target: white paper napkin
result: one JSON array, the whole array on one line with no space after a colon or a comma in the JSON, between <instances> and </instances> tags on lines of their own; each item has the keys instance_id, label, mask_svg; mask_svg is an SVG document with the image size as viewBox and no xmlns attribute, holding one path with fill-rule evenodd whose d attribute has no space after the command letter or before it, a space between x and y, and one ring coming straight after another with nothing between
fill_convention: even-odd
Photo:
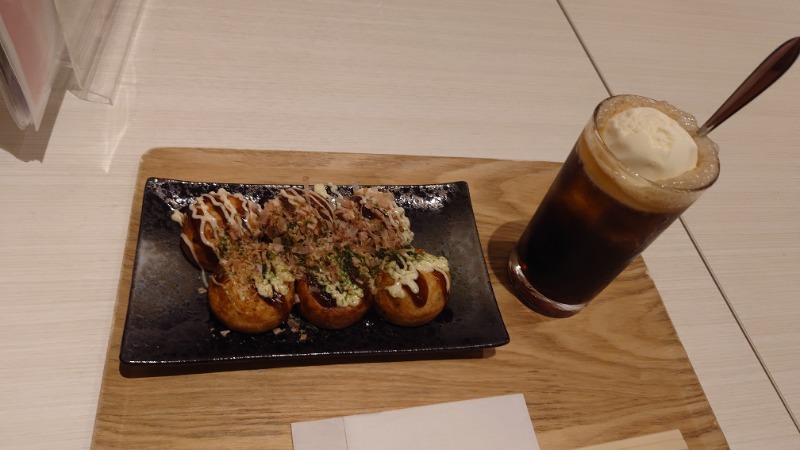
<instances>
[{"instance_id":1,"label":"white paper napkin","mask_svg":"<svg viewBox=\"0 0 800 450\"><path fill-rule=\"evenodd\" d=\"M376 413L349 416L313 421L292 423L293 450L435 450L483 450L487 449L508 450L539 450L523 394L513 394L495 397L438 404Z\"/></svg>"}]
</instances>

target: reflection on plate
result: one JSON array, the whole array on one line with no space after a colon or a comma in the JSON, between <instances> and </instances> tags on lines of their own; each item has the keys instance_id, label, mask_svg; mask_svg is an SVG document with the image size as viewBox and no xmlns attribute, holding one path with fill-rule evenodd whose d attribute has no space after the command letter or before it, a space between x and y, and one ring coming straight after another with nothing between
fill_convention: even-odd
<instances>
[{"instance_id":1,"label":"reflection on plate","mask_svg":"<svg viewBox=\"0 0 800 450\"><path fill-rule=\"evenodd\" d=\"M472 210L468 187L465 182L411 186L379 186L394 193L397 203L405 209L415 234L414 245L448 258L452 277L450 304L436 319L424 326L409 328L394 326L383 321L371 312L361 321L343 330L322 330L306 322L294 312L287 323L272 331L257 335L248 335L227 330L209 311L200 271L185 258L179 247L180 226L170 218L173 211L187 206L195 197L221 187L231 192L238 192L260 203L276 194L284 185L254 185L189 182L150 178L147 183L143 197L139 235L126 320L121 344L120 361L128 365L175 365L327 357L343 358L359 355L388 355L443 352L494 347L509 343L509 338L495 300L483 256ZM342 194L348 194L353 190L342 185Z\"/></svg>"}]
</instances>

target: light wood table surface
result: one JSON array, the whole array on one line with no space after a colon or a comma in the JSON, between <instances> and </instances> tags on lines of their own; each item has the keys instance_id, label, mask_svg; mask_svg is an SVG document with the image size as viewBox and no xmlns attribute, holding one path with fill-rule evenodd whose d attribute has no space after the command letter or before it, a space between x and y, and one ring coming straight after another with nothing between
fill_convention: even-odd
<instances>
[{"instance_id":1,"label":"light wood table surface","mask_svg":"<svg viewBox=\"0 0 800 450\"><path fill-rule=\"evenodd\" d=\"M722 175L716 184L683 218L733 311L716 300L699 302L683 285L692 281L671 268L675 262L663 240L644 254L661 292L730 442L748 448L800 448L797 418L800 411L800 314L800 279L795 275L800 269L800 143L800 65L795 65L780 81L712 133L721 148ZM705 120L773 49L789 38L800 35L800 3L779 1L756 4L749 1L677 3L628 1L588 2L565 0L565 10L578 31L602 77L614 94L632 92L668 100ZM750 343L730 327L720 327L737 316L749 337ZM771 378L758 374L762 362Z\"/></svg>"},{"instance_id":2,"label":"light wood table surface","mask_svg":"<svg viewBox=\"0 0 800 450\"><path fill-rule=\"evenodd\" d=\"M39 132L19 132L5 112L0 113L0 184L3 189L0 248L0 424L1 446L11 448L85 448L90 444L138 163L148 148L166 146L223 147L480 157L562 161L594 106L607 92L558 3L550 1L450 2L266 2L160 1L147 1L114 106L87 103L57 88ZM760 367L751 362L748 347L685 232L673 226L644 257L717 416L732 418L720 423L732 447L752 448L753 438L765 438L765 422L776 422L775 434L785 446L795 443ZM758 49L741 44L751 58L738 69L743 76L779 31L752 22L760 34ZM709 67L683 58L673 50L670 66L690 79L707 72ZM577 29L613 27L616 10L602 8ZM791 101L775 99L771 111L791 117ZM754 17L743 7L724 16L732 23ZM729 91L708 77L704 87L719 89L719 102ZM658 92L643 82L629 87L657 97ZM666 42L640 40L641 52ZM756 227L762 216L749 214L748 221ZM688 109L706 104L681 103L682 97L674 101ZM727 86L734 86L740 78L733 76ZM694 209L709 208L709 199Z\"/></svg>"}]
</instances>

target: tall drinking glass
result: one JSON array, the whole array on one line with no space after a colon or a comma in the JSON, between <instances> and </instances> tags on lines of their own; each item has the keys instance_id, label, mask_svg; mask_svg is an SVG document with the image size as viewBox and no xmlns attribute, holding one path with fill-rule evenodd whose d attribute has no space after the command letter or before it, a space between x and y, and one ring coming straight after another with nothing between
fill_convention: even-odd
<instances>
[{"instance_id":1,"label":"tall drinking glass","mask_svg":"<svg viewBox=\"0 0 800 450\"><path fill-rule=\"evenodd\" d=\"M718 147L709 138L695 136L698 127L694 117L666 103L643 97L626 95L610 97L598 105L561 169L510 255L508 269L515 292L522 302L539 313L555 317L567 317L578 313L620 273L717 179L719 172ZM697 165L683 174L664 180L650 180L641 176L616 157L603 140L602 133L610 118L626 109L641 106L655 108L670 117L688 132L698 147Z\"/></svg>"}]
</instances>

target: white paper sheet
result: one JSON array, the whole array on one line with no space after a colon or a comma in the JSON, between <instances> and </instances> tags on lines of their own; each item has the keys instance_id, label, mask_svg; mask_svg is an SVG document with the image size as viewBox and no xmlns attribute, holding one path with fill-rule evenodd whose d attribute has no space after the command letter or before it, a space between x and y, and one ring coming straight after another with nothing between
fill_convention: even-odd
<instances>
[{"instance_id":1,"label":"white paper sheet","mask_svg":"<svg viewBox=\"0 0 800 450\"><path fill-rule=\"evenodd\" d=\"M294 450L406 450L412 448L418 450L482 450L486 449L507 450L539 450L523 394L513 394L495 397L446 403L368 414L350 416L292 424Z\"/></svg>"}]
</instances>

